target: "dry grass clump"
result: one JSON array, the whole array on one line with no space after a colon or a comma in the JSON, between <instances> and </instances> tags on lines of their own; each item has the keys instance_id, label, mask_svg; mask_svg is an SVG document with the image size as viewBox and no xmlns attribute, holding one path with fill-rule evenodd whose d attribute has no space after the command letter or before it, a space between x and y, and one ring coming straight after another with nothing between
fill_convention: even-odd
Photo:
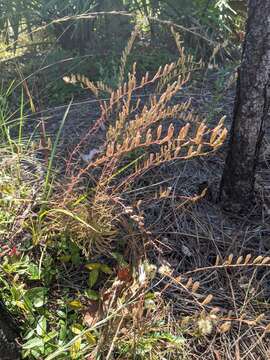
<instances>
[{"instance_id":1,"label":"dry grass clump","mask_svg":"<svg viewBox=\"0 0 270 360\"><path fill-rule=\"evenodd\" d=\"M190 98L178 104L174 101L174 97L185 87L190 77L190 71L202 65L196 64L192 58L186 55L177 34L173 32L179 51L180 56L178 61L161 68L152 77L147 73L138 81L136 74L136 64L134 64L126 82L123 82L126 62L136 35L135 30L127 47L124 51L120 68L118 88L111 90L104 84L99 83L95 84L82 75L73 75L65 77L65 81L74 83L79 82L96 96L105 91L109 93L109 99L100 101L100 117L95 122L70 155L67 168L67 174L71 177L63 207L70 203L70 196L84 177L89 177L92 185L92 194L87 198L90 204L87 219L96 228L97 232L102 233L97 224L106 217L106 228L115 229L124 228L128 233L141 232L144 226L144 221L135 203L128 201L122 195L128 190L132 190L137 181L150 170L178 160L186 160L206 155L217 150L223 143L227 135L227 131L223 124L223 119L212 129L192 111ZM95 235L95 241L87 236L87 240L81 240L80 245L86 254L90 254L93 249L93 243L101 252L101 246L97 244L99 236ZM145 98L142 92L150 89L153 95ZM86 163L78 165L78 154ZM103 241L104 252L108 252L109 239L106 246ZM96 147L88 149L92 142ZM144 230L142 238L146 237Z\"/></svg>"}]
</instances>

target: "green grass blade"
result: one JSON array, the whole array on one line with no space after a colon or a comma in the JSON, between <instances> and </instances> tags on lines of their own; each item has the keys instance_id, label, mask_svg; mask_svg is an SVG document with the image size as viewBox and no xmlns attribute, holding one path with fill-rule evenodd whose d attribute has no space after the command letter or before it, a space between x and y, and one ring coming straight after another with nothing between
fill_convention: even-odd
<instances>
[{"instance_id":1,"label":"green grass blade","mask_svg":"<svg viewBox=\"0 0 270 360\"><path fill-rule=\"evenodd\" d=\"M64 209L51 209L46 211L45 211L40 214L40 219L43 219L47 214L54 213L59 213L67 216L77 221L86 227L92 230L97 233L100 233L100 231L99 231L91 225L81 218L75 214L68 210Z\"/></svg>"},{"instance_id":2,"label":"green grass blade","mask_svg":"<svg viewBox=\"0 0 270 360\"><path fill-rule=\"evenodd\" d=\"M44 198L45 202L49 198L51 191L51 180L52 168L54 160L56 153L56 151L63 128L73 100L71 100L63 117L59 128L57 133L56 138L53 145L49 162L46 177L44 187Z\"/></svg>"}]
</instances>

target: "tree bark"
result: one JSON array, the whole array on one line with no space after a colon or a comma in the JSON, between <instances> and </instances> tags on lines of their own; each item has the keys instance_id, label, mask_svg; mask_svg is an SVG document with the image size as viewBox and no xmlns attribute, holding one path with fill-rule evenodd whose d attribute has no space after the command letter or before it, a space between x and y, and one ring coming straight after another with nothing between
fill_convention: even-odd
<instances>
[{"instance_id":1,"label":"tree bark","mask_svg":"<svg viewBox=\"0 0 270 360\"><path fill-rule=\"evenodd\" d=\"M16 342L16 338L18 338L18 328L13 319L9 313L6 309L3 303L0 300L0 360L19 360L20 356L17 343Z\"/></svg>"},{"instance_id":2,"label":"tree bark","mask_svg":"<svg viewBox=\"0 0 270 360\"><path fill-rule=\"evenodd\" d=\"M233 122L230 135L229 148L221 183L220 190L220 199L224 208L238 212L245 210L253 204L254 196L255 172L262 140L264 133L264 125L269 119L270 89L270 0L249 0L248 17L241 65L238 71L237 89L234 107Z\"/></svg>"}]
</instances>

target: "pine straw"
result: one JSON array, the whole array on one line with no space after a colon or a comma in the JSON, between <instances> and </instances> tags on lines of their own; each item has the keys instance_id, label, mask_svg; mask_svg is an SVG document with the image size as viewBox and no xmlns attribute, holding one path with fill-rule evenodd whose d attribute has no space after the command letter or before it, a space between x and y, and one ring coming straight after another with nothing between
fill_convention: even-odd
<instances>
[{"instance_id":1,"label":"pine straw","mask_svg":"<svg viewBox=\"0 0 270 360\"><path fill-rule=\"evenodd\" d=\"M266 328L269 323L269 266L256 267L251 260L261 255L265 258L270 255L269 248L269 215L261 205L270 195L266 185L258 196L258 204L249 217L239 218L223 213L219 205L214 202L223 164L224 150L207 158L176 163L149 174L144 179L143 183L134 185L135 190L123 195L129 197L133 196L133 202L144 199L141 209L145 216L145 229L153 235L146 254L158 266L165 264L174 272L162 282L162 294L166 302L171 302L173 317L181 321L186 317L191 318L187 327L193 334L198 323L198 317L203 316L193 299L187 296L188 292L173 280L180 276L185 284L191 276L193 283L200 282L200 295L212 294L213 298L207 310L219 307L218 316L223 324L228 320L231 328L220 334L220 323L207 337L190 336L188 359L265 359L269 357L269 337ZM222 265L231 254L235 255L231 263L235 263L241 255L251 254L252 258L247 265L233 268ZM208 191L214 192L212 199L200 189L200 184L207 180L210 185ZM253 322L261 313L265 314L263 321L258 323ZM218 256L220 266L214 267ZM263 216L258 212L262 210ZM262 175L262 169L258 174Z\"/></svg>"}]
</instances>

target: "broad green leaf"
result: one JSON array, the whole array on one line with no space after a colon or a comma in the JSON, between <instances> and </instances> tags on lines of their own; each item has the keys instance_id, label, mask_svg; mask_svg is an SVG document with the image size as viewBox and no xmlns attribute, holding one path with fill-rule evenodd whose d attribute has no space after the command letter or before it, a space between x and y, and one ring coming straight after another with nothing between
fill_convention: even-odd
<instances>
[{"instance_id":1,"label":"broad green leaf","mask_svg":"<svg viewBox=\"0 0 270 360\"><path fill-rule=\"evenodd\" d=\"M85 292L85 294L89 299L94 300L99 300L99 293L96 291L89 289L88 288Z\"/></svg>"},{"instance_id":2,"label":"broad green leaf","mask_svg":"<svg viewBox=\"0 0 270 360\"><path fill-rule=\"evenodd\" d=\"M38 348L39 348L44 345L44 343L43 339L39 338L40 337L36 337L34 338L29 340L24 344L23 345L23 349L32 349L37 347Z\"/></svg>"},{"instance_id":3,"label":"broad green leaf","mask_svg":"<svg viewBox=\"0 0 270 360\"><path fill-rule=\"evenodd\" d=\"M77 359L78 354L81 348L81 338L80 338L71 346L70 351L71 359Z\"/></svg>"},{"instance_id":4,"label":"broad green leaf","mask_svg":"<svg viewBox=\"0 0 270 360\"><path fill-rule=\"evenodd\" d=\"M61 326L59 333L59 339L62 341L64 341L68 333L67 327L66 323L63 323Z\"/></svg>"},{"instance_id":5,"label":"broad green leaf","mask_svg":"<svg viewBox=\"0 0 270 360\"><path fill-rule=\"evenodd\" d=\"M59 335L58 331L54 330L52 331L46 334L48 335L44 336L44 340L46 343L51 341L51 340Z\"/></svg>"},{"instance_id":6,"label":"broad green leaf","mask_svg":"<svg viewBox=\"0 0 270 360\"><path fill-rule=\"evenodd\" d=\"M37 308L41 307L46 303L47 299L46 294L47 296L47 289L42 287L35 287L37 288L33 288L27 291L25 295L25 298L29 299L33 306Z\"/></svg>"},{"instance_id":7,"label":"broad green leaf","mask_svg":"<svg viewBox=\"0 0 270 360\"><path fill-rule=\"evenodd\" d=\"M86 264L85 267L89 270L100 270L104 273L111 274L114 272L112 270L108 265L100 263L88 263L90 264Z\"/></svg>"},{"instance_id":8,"label":"broad green leaf","mask_svg":"<svg viewBox=\"0 0 270 360\"><path fill-rule=\"evenodd\" d=\"M12 286L10 289L10 291L14 300L18 300L18 302L21 298L23 294L21 290L21 289L16 286Z\"/></svg>"},{"instance_id":9,"label":"broad green leaf","mask_svg":"<svg viewBox=\"0 0 270 360\"><path fill-rule=\"evenodd\" d=\"M98 279L99 274L99 270L92 270L89 274L88 284L91 289L96 283Z\"/></svg>"},{"instance_id":10,"label":"broad green leaf","mask_svg":"<svg viewBox=\"0 0 270 360\"><path fill-rule=\"evenodd\" d=\"M113 272L111 268L107 265L106 264L102 264L100 267L100 270L104 273L108 274L112 274Z\"/></svg>"},{"instance_id":11,"label":"broad green leaf","mask_svg":"<svg viewBox=\"0 0 270 360\"><path fill-rule=\"evenodd\" d=\"M83 308L83 304L78 300L73 300L69 302L68 305L71 308L75 310L78 310Z\"/></svg>"},{"instance_id":12,"label":"broad green leaf","mask_svg":"<svg viewBox=\"0 0 270 360\"><path fill-rule=\"evenodd\" d=\"M37 334L40 336L42 336L46 334L47 326L47 321L45 317L43 316L42 315L38 321L36 329Z\"/></svg>"},{"instance_id":13,"label":"broad green leaf","mask_svg":"<svg viewBox=\"0 0 270 360\"><path fill-rule=\"evenodd\" d=\"M80 324L74 324L71 326L71 330L74 334L78 335L82 332L83 328L84 327Z\"/></svg>"},{"instance_id":14,"label":"broad green leaf","mask_svg":"<svg viewBox=\"0 0 270 360\"><path fill-rule=\"evenodd\" d=\"M33 337L33 336L35 332L35 330L33 329L31 330L30 330L24 338L24 340L28 340Z\"/></svg>"},{"instance_id":15,"label":"broad green leaf","mask_svg":"<svg viewBox=\"0 0 270 360\"><path fill-rule=\"evenodd\" d=\"M39 280L39 269L37 265L33 263L30 263L28 268L29 278L31 280Z\"/></svg>"},{"instance_id":16,"label":"broad green leaf","mask_svg":"<svg viewBox=\"0 0 270 360\"><path fill-rule=\"evenodd\" d=\"M90 345L95 345L96 343L96 338L92 333L88 332L86 334L85 332L85 337L87 341L89 344Z\"/></svg>"},{"instance_id":17,"label":"broad green leaf","mask_svg":"<svg viewBox=\"0 0 270 360\"><path fill-rule=\"evenodd\" d=\"M85 267L86 269L91 270L99 270L101 268L102 264L98 263L88 263L90 264L86 264Z\"/></svg>"}]
</instances>

